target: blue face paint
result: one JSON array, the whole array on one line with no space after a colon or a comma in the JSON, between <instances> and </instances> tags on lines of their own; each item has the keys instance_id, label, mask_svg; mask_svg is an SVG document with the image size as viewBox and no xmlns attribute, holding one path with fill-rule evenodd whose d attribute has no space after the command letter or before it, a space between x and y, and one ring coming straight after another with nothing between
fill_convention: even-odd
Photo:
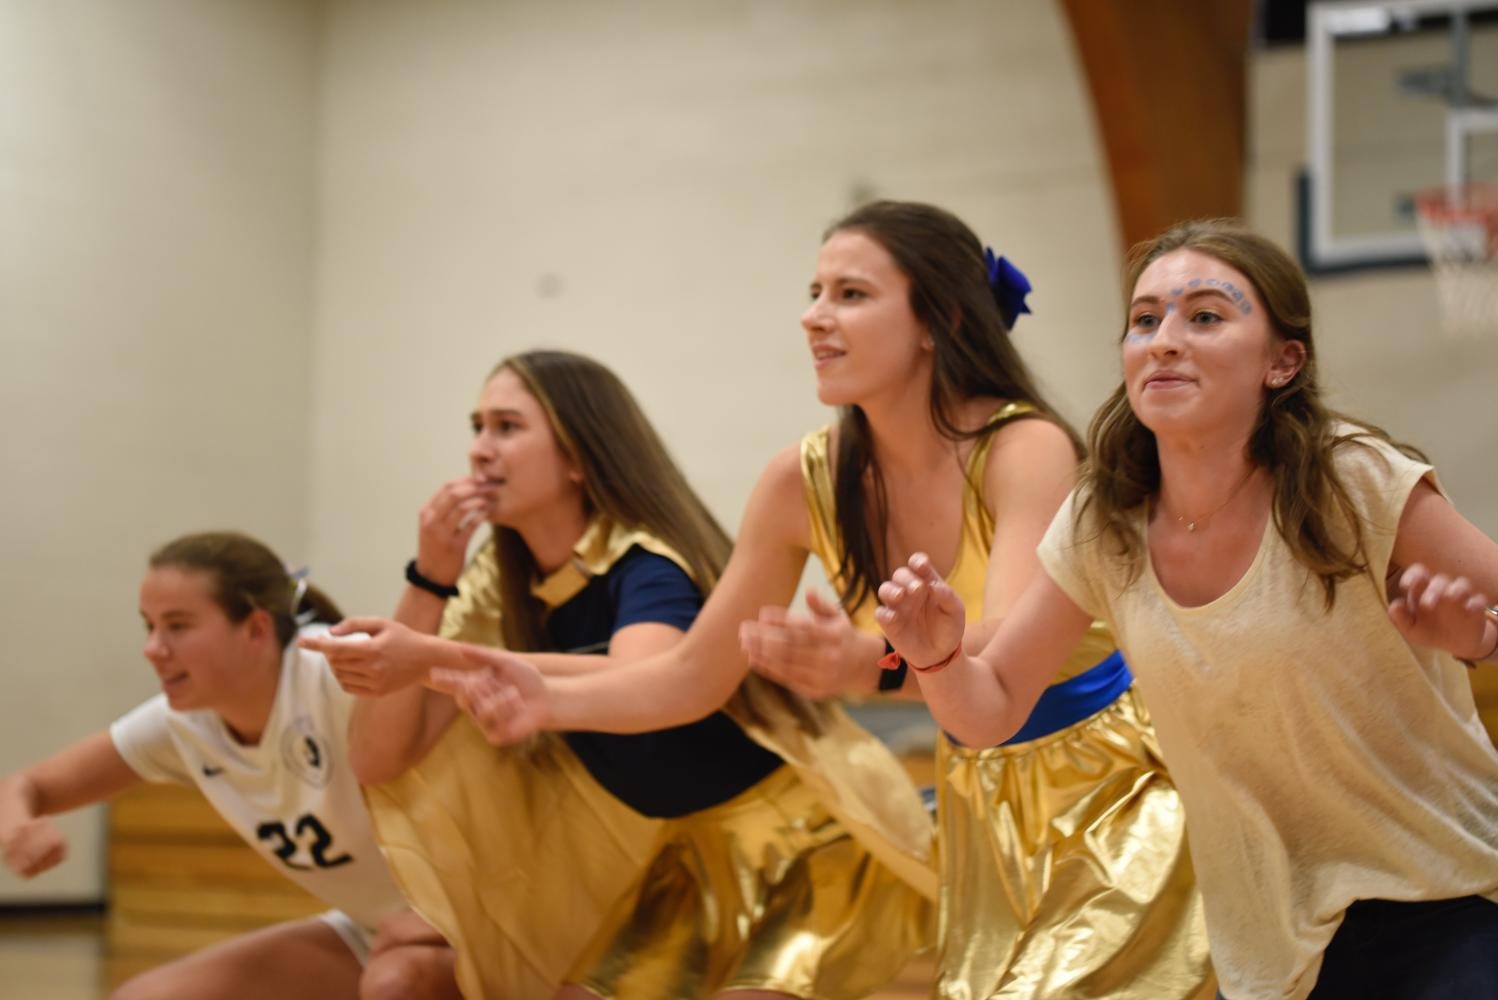
<instances>
[{"instance_id":1,"label":"blue face paint","mask_svg":"<svg viewBox=\"0 0 1498 1000\"><path fill-rule=\"evenodd\" d=\"M1188 283L1188 288L1198 288L1201 284L1201 279L1191 279Z\"/></svg>"},{"instance_id":2,"label":"blue face paint","mask_svg":"<svg viewBox=\"0 0 1498 1000\"><path fill-rule=\"evenodd\" d=\"M1164 311L1168 314L1176 311L1176 302L1172 301L1167 303Z\"/></svg>"}]
</instances>

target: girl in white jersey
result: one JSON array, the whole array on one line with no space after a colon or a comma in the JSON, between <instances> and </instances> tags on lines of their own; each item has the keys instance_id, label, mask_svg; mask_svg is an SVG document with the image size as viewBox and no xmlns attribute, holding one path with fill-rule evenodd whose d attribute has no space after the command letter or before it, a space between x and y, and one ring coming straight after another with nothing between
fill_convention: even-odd
<instances>
[{"instance_id":1,"label":"girl in white jersey","mask_svg":"<svg viewBox=\"0 0 1498 1000\"><path fill-rule=\"evenodd\" d=\"M1379 430L1330 413L1319 399L1306 280L1284 251L1234 223L1186 223L1135 249L1126 287L1132 288L1122 342L1123 384L1093 419L1088 468L1038 549L1046 573L1033 581L980 655L964 655L962 603L921 554L881 585L879 619L896 648L915 669L926 701L944 727L966 742L993 742L1012 734L1095 615L1110 624L1149 704L1188 817L1190 842L1222 994L1234 999L1498 997L1498 755L1478 719L1464 661L1498 659L1498 626L1486 595L1498 595L1498 546L1451 507L1428 464Z\"/></svg>"},{"instance_id":2,"label":"girl in white jersey","mask_svg":"<svg viewBox=\"0 0 1498 1000\"><path fill-rule=\"evenodd\" d=\"M147 632L144 653L159 677L163 692L98 733L0 782L0 848L9 869L26 878L59 864L67 850L62 834L47 816L105 799L141 781L195 784L236 832L285 875L334 909L318 918L289 922L232 939L141 975L122 986L115 998L199 996L322 1000L329 998L457 997L450 951L443 939L403 904L373 837L361 792L347 758L347 727L353 699L340 689L322 656L292 644L301 620L336 623L342 616L324 594L289 576L280 560L259 541L229 532L180 537L154 553L140 588L140 608Z\"/></svg>"}]
</instances>

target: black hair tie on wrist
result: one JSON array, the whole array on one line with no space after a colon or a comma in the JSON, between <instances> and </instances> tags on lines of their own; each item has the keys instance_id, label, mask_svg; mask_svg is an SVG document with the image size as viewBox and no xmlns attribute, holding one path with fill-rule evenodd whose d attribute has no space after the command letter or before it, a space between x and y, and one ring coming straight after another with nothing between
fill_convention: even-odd
<instances>
[{"instance_id":1,"label":"black hair tie on wrist","mask_svg":"<svg viewBox=\"0 0 1498 1000\"><path fill-rule=\"evenodd\" d=\"M455 584L441 584L426 577L418 571L416 559L412 558L407 564L405 570L405 578L410 585L444 599L450 599L459 596L460 590Z\"/></svg>"}]
</instances>

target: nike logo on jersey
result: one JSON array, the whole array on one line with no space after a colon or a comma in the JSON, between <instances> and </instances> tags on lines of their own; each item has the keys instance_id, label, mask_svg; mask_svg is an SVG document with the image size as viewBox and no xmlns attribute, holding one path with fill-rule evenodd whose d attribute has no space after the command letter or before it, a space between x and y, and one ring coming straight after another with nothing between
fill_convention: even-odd
<instances>
[{"instance_id":1,"label":"nike logo on jersey","mask_svg":"<svg viewBox=\"0 0 1498 1000\"><path fill-rule=\"evenodd\" d=\"M220 767L215 767L205 764L201 766L201 772L204 777L211 778L216 777L224 773L224 768Z\"/></svg>"}]
</instances>

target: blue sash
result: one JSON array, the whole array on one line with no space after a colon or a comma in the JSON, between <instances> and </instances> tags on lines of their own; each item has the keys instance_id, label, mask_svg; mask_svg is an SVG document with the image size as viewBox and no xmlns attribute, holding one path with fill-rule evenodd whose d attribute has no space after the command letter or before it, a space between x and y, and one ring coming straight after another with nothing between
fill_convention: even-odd
<instances>
[{"instance_id":1,"label":"blue sash","mask_svg":"<svg viewBox=\"0 0 1498 1000\"><path fill-rule=\"evenodd\" d=\"M1046 689L1020 730L1002 745L1009 745L1033 740L1064 729L1088 718L1112 704L1126 691L1133 681L1132 675L1120 651L1115 650L1110 656L1083 673Z\"/></svg>"}]
</instances>

